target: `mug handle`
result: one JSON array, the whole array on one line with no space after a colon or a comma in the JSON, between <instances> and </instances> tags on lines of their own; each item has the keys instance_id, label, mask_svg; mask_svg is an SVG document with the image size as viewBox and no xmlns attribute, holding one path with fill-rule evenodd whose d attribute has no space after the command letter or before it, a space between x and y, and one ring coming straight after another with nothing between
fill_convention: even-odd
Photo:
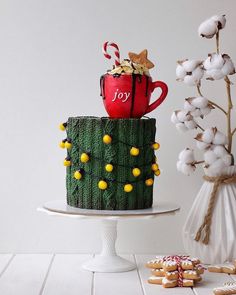
<instances>
[{"instance_id":1,"label":"mug handle","mask_svg":"<svg viewBox=\"0 0 236 295\"><path fill-rule=\"evenodd\" d=\"M151 92L153 92L155 88L161 87L162 92L159 98L150 105L147 107L146 114L152 111L156 108L163 102L166 97L168 93L168 87L164 82L160 81L154 81L156 82L152 82L151 87Z\"/></svg>"}]
</instances>

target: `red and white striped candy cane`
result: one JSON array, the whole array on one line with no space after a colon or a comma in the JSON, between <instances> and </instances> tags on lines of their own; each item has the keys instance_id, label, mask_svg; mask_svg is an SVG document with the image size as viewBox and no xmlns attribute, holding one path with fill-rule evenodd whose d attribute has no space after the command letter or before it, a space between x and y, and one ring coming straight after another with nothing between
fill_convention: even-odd
<instances>
[{"instance_id":1,"label":"red and white striped candy cane","mask_svg":"<svg viewBox=\"0 0 236 295\"><path fill-rule=\"evenodd\" d=\"M104 56L108 59L111 59L111 55L107 53L108 46L109 47L113 47L114 49L115 61L115 65L118 66L120 65L120 54L118 45L116 43L107 41L107 42L104 43L103 48L103 52Z\"/></svg>"}]
</instances>

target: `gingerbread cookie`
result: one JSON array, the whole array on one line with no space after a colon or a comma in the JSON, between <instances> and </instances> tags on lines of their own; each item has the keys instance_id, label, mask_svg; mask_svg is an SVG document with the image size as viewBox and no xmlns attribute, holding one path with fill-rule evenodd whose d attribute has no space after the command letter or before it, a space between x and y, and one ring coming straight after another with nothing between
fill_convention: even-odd
<instances>
[{"instance_id":1,"label":"gingerbread cookie","mask_svg":"<svg viewBox=\"0 0 236 295\"><path fill-rule=\"evenodd\" d=\"M208 271L211 272L220 273L235 274L236 272L236 268L234 264L227 263L227 264L210 265L208 268Z\"/></svg>"},{"instance_id":2,"label":"gingerbread cookie","mask_svg":"<svg viewBox=\"0 0 236 295\"><path fill-rule=\"evenodd\" d=\"M190 287L194 286L194 281L189 279L184 279L183 282L183 287Z\"/></svg>"},{"instance_id":3,"label":"gingerbread cookie","mask_svg":"<svg viewBox=\"0 0 236 295\"><path fill-rule=\"evenodd\" d=\"M181 262L181 265L182 269L187 270L193 270L194 266L194 263L190 260L185 260Z\"/></svg>"},{"instance_id":4,"label":"gingerbread cookie","mask_svg":"<svg viewBox=\"0 0 236 295\"><path fill-rule=\"evenodd\" d=\"M199 258L193 257L195 258L191 258L192 263L193 261L194 266L200 264L201 262Z\"/></svg>"},{"instance_id":5,"label":"gingerbread cookie","mask_svg":"<svg viewBox=\"0 0 236 295\"><path fill-rule=\"evenodd\" d=\"M152 275L160 277L164 277L165 276L165 272L164 269L160 268L162 269L152 269L151 271Z\"/></svg>"},{"instance_id":6,"label":"gingerbread cookie","mask_svg":"<svg viewBox=\"0 0 236 295\"><path fill-rule=\"evenodd\" d=\"M196 270L185 270L183 273L183 277L184 279L197 280L199 279L199 276Z\"/></svg>"},{"instance_id":7,"label":"gingerbread cookie","mask_svg":"<svg viewBox=\"0 0 236 295\"><path fill-rule=\"evenodd\" d=\"M157 256L156 259L151 260L146 263L146 267L154 269L158 269L162 268L163 258L163 256Z\"/></svg>"},{"instance_id":8,"label":"gingerbread cookie","mask_svg":"<svg viewBox=\"0 0 236 295\"><path fill-rule=\"evenodd\" d=\"M196 265L194 269L195 270L197 271L198 275L200 275L204 273L204 270L207 268L203 267L200 263L199 265Z\"/></svg>"},{"instance_id":9,"label":"gingerbread cookie","mask_svg":"<svg viewBox=\"0 0 236 295\"><path fill-rule=\"evenodd\" d=\"M159 256L155 259L150 261L145 265L153 270L151 270L152 276L148 280L149 283L156 284L162 284L162 286L166 288L181 287L191 287L202 279L200 275L204 273L204 267L200 264L200 260L197 258L191 258L188 256L179 256Z\"/></svg>"},{"instance_id":10,"label":"gingerbread cookie","mask_svg":"<svg viewBox=\"0 0 236 295\"><path fill-rule=\"evenodd\" d=\"M177 270L177 262L175 261L164 261L162 265L165 272L168 272Z\"/></svg>"},{"instance_id":11,"label":"gingerbread cookie","mask_svg":"<svg viewBox=\"0 0 236 295\"><path fill-rule=\"evenodd\" d=\"M162 282L162 286L165 288L170 288L177 287L178 285L178 281L176 280L168 280L167 278L163 278Z\"/></svg>"},{"instance_id":12,"label":"gingerbread cookie","mask_svg":"<svg viewBox=\"0 0 236 295\"><path fill-rule=\"evenodd\" d=\"M168 271L164 272L164 275L166 279L171 280L178 280L179 274L179 273L176 269L175 271L171 271L171 272Z\"/></svg>"},{"instance_id":13,"label":"gingerbread cookie","mask_svg":"<svg viewBox=\"0 0 236 295\"><path fill-rule=\"evenodd\" d=\"M213 289L213 293L216 295L225 295L236 294L236 282L230 282L226 283L223 287L218 287Z\"/></svg>"},{"instance_id":14,"label":"gingerbread cookie","mask_svg":"<svg viewBox=\"0 0 236 295\"><path fill-rule=\"evenodd\" d=\"M153 276L152 276L148 278L148 283L161 285L162 283L163 277Z\"/></svg>"}]
</instances>

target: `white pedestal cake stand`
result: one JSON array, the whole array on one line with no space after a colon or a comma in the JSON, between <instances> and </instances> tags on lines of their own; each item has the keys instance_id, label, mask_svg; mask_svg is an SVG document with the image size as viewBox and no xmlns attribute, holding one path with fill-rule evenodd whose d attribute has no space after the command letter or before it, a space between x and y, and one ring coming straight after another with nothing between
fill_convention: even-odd
<instances>
[{"instance_id":1,"label":"white pedestal cake stand","mask_svg":"<svg viewBox=\"0 0 236 295\"><path fill-rule=\"evenodd\" d=\"M48 202L37 210L41 211L53 216L61 216L79 219L91 219L100 220L102 228L101 234L102 242L102 249L101 253L83 264L84 269L95 272L123 272L132 270L136 268L135 264L117 255L115 245L117 237L117 224L119 220L132 219L130 218L146 219L153 218L162 214L174 214L180 208L178 205L165 203L159 204L148 209L136 210L111 211L105 210L98 210L74 208L66 204L65 201L59 200Z\"/></svg>"}]
</instances>

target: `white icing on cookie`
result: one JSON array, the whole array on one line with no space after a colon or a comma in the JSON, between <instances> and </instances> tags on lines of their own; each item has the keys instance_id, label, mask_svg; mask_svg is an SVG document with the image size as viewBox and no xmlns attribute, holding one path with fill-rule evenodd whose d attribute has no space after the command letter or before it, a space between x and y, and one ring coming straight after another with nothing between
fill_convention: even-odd
<instances>
[{"instance_id":1,"label":"white icing on cookie","mask_svg":"<svg viewBox=\"0 0 236 295\"><path fill-rule=\"evenodd\" d=\"M178 281L176 280L168 280L168 279L164 277L162 281L163 284L172 283L170 284L175 283Z\"/></svg>"},{"instance_id":2,"label":"white icing on cookie","mask_svg":"<svg viewBox=\"0 0 236 295\"><path fill-rule=\"evenodd\" d=\"M163 265L168 266L174 266L178 264L174 261L165 261L163 264Z\"/></svg>"},{"instance_id":3,"label":"white icing on cookie","mask_svg":"<svg viewBox=\"0 0 236 295\"><path fill-rule=\"evenodd\" d=\"M184 273L186 274L190 274L195 275L198 273L196 271L192 270L185 270Z\"/></svg>"},{"instance_id":4,"label":"white icing on cookie","mask_svg":"<svg viewBox=\"0 0 236 295\"><path fill-rule=\"evenodd\" d=\"M164 278L162 277L154 276L150 276L149 279L150 280L159 280Z\"/></svg>"}]
</instances>

